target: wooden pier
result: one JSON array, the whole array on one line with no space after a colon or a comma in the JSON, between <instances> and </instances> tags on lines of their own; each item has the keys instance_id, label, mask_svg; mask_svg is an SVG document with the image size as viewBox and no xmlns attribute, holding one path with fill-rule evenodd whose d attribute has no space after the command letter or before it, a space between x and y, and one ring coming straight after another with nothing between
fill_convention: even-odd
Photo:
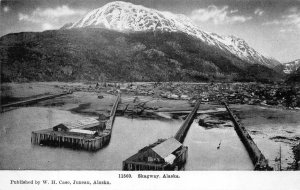
<instances>
[{"instance_id":1,"label":"wooden pier","mask_svg":"<svg viewBox=\"0 0 300 190\"><path fill-rule=\"evenodd\" d=\"M237 116L233 113L229 107L226 102L223 102L233 122L235 127L234 127L238 135L246 148L251 159L254 165L254 170L273 170L273 168L268 165L268 161L259 149L249 134L245 128L239 120Z\"/></svg>"},{"instance_id":2,"label":"wooden pier","mask_svg":"<svg viewBox=\"0 0 300 190\"><path fill-rule=\"evenodd\" d=\"M121 94L119 93L115 102L114 103L112 108L110 114L108 121L106 123L106 128L105 130L110 133L112 132L112 128L115 120L115 117L118 105L119 105L121 98Z\"/></svg>"},{"instance_id":3,"label":"wooden pier","mask_svg":"<svg viewBox=\"0 0 300 190\"><path fill-rule=\"evenodd\" d=\"M82 149L90 151L94 151L99 149L108 144L110 137L110 135L106 133L103 133L95 135L87 135L79 133L69 133L67 134L64 132L55 131L55 132L50 129L45 129L47 130L44 130L32 132L31 141L31 143L41 145L60 147L63 147L77 149Z\"/></svg>"},{"instance_id":4,"label":"wooden pier","mask_svg":"<svg viewBox=\"0 0 300 190\"><path fill-rule=\"evenodd\" d=\"M188 153L188 148L182 144L189 129L195 117L200 104L199 100L184 122L178 131L175 136L168 139L160 139L156 142L150 145L143 148L137 153L125 160L122 167L123 170L180 170L184 168L184 165L187 159Z\"/></svg>"},{"instance_id":5,"label":"wooden pier","mask_svg":"<svg viewBox=\"0 0 300 190\"><path fill-rule=\"evenodd\" d=\"M112 129L115 118L116 111L120 100L120 94L118 94L117 98L112 108L108 121L100 121L96 119L87 119L83 120L64 123L58 125L51 128L37 131L33 131L31 135L31 142L32 144L53 146L64 147L76 149L82 149L90 151L95 151L100 149L106 145L109 144L112 132Z\"/></svg>"},{"instance_id":6,"label":"wooden pier","mask_svg":"<svg viewBox=\"0 0 300 190\"><path fill-rule=\"evenodd\" d=\"M2 112L4 108L15 107L24 106L36 103L44 100L51 99L62 96L67 95L72 93L71 90L70 92L66 92L58 94L45 96L40 97L27 100L21 101L16 102L7 104L1 105L1 110Z\"/></svg>"},{"instance_id":7,"label":"wooden pier","mask_svg":"<svg viewBox=\"0 0 300 190\"><path fill-rule=\"evenodd\" d=\"M197 113L199 107L201 103L201 102L199 99L193 109L187 117L186 119L180 128L175 135L175 139L179 141L180 143L184 143L183 142L188 131Z\"/></svg>"}]
</instances>

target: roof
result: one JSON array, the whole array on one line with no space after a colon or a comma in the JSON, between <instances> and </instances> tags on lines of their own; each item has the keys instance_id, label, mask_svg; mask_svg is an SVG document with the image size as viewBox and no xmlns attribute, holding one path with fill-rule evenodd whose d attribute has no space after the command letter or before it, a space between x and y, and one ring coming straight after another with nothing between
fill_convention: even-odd
<instances>
[{"instance_id":1,"label":"roof","mask_svg":"<svg viewBox=\"0 0 300 190\"><path fill-rule=\"evenodd\" d=\"M165 158L175 151L177 149L182 146L182 144L174 138L170 138L166 140L160 144L152 148L152 150L158 154L161 158Z\"/></svg>"},{"instance_id":2,"label":"roof","mask_svg":"<svg viewBox=\"0 0 300 190\"><path fill-rule=\"evenodd\" d=\"M85 130L79 129L72 129L68 131L71 132L85 134L93 135L97 132L95 131Z\"/></svg>"},{"instance_id":3,"label":"roof","mask_svg":"<svg viewBox=\"0 0 300 190\"><path fill-rule=\"evenodd\" d=\"M87 118L85 119L74 121L63 123L61 124L67 127L69 129L80 128L84 128L96 126L100 124L100 123L97 119L93 118Z\"/></svg>"}]
</instances>

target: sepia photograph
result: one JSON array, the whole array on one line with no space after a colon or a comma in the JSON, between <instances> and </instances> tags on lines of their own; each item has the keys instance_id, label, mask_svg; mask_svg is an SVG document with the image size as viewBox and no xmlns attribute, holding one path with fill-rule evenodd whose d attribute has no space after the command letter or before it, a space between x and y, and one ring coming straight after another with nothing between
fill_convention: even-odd
<instances>
[{"instance_id":1,"label":"sepia photograph","mask_svg":"<svg viewBox=\"0 0 300 190\"><path fill-rule=\"evenodd\" d=\"M0 0L0 69L1 73L0 146L0 171L97 171L101 172L118 171L118 178L131 178L131 171L140 171L135 178L149 178L142 171L152 171L151 178L180 178L192 171L245 171L262 171L299 174L300 166L300 0L126 0L122 1L100 0ZM22 184L27 181L9 180L9 184ZM266 172L254 172L258 175Z\"/></svg>"}]
</instances>

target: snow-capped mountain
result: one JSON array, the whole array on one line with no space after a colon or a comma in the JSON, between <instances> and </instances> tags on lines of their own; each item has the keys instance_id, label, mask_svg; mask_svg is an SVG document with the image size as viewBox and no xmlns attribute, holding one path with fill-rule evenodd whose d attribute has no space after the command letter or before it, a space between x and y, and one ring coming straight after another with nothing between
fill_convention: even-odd
<instances>
[{"instance_id":1,"label":"snow-capped mountain","mask_svg":"<svg viewBox=\"0 0 300 190\"><path fill-rule=\"evenodd\" d=\"M167 12L163 12L145 7L140 5L133 5L135 4L120 1L116 1L107 4L102 7L93 10L89 12L81 19L79 21L68 27L68 29L77 28L105 28L125 32L150 31L182 32L195 37L205 42L210 45L215 46L224 51L230 52L243 60L253 64L258 63L272 68L277 64L277 62L267 58L262 55L249 46L244 40L233 36L221 36L214 33L211 33L200 30L196 25L194 25L191 19L184 15L180 15Z\"/></svg>"},{"instance_id":2,"label":"snow-capped mountain","mask_svg":"<svg viewBox=\"0 0 300 190\"><path fill-rule=\"evenodd\" d=\"M284 65L284 69L283 72L287 74L290 74L295 71L300 67L300 59L287 63L283 64Z\"/></svg>"}]
</instances>

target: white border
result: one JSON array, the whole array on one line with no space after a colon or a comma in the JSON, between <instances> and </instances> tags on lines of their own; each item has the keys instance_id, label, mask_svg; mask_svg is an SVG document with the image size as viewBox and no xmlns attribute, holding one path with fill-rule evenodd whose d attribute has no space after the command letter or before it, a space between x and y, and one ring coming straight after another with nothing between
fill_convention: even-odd
<instances>
[{"instance_id":1,"label":"white border","mask_svg":"<svg viewBox=\"0 0 300 190\"><path fill-rule=\"evenodd\" d=\"M258 189L267 190L300 190L300 172L296 171L286 172L258 172L252 171L248 172L234 171L222 171L218 172L212 171L191 171L175 172L171 171L165 172L147 171L137 171L133 172L119 171L0 171L0 190L17 189L33 190L38 189L78 189L82 190L89 189L128 189L132 190L139 189L162 189L166 190L185 189L226 190L254 190ZM94 180L103 181L101 180L109 181L111 185L101 185L97 184L93 185L79 184L80 185L68 184L59 184L59 180L73 182L73 180L89 180L92 184ZM33 184L11 184L11 180L32 180L37 181L48 180L49 184L31 185ZM149 175L160 175L160 178L156 179L152 178L147 179L143 178L138 178L138 174ZM165 174L173 175L172 174L178 175L181 178L161 178ZM119 178L119 174L131 174L131 178ZM51 184L50 180L55 180L57 184Z\"/></svg>"}]
</instances>

